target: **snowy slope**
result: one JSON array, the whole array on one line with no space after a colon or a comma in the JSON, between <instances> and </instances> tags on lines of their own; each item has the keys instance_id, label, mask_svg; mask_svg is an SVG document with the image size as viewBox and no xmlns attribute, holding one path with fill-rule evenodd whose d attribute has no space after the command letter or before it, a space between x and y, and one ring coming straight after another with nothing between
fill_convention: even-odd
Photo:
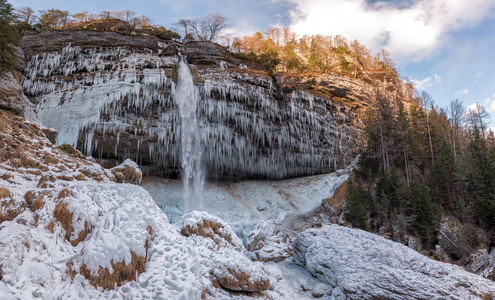
<instances>
[{"instance_id":1,"label":"snowy slope","mask_svg":"<svg viewBox=\"0 0 495 300\"><path fill-rule=\"evenodd\" d=\"M134 182L138 173L123 172L124 168L136 166L128 162L109 171L85 158L71 146L55 148L43 135L38 126L0 110L0 273L0 299L199 299L203 296L218 299L244 299L254 292L275 299L287 299L297 292L275 267L253 262L246 257L244 247L227 224L205 213L186 216L176 225L172 225L144 188L131 184L117 182L116 173L127 175ZM183 225L194 225L191 219L201 223L207 220L211 226L222 226L221 234L229 233L237 248L223 244L213 250L211 238L181 234ZM227 291L223 286L232 288L237 294Z\"/></svg>"}]
</instances>

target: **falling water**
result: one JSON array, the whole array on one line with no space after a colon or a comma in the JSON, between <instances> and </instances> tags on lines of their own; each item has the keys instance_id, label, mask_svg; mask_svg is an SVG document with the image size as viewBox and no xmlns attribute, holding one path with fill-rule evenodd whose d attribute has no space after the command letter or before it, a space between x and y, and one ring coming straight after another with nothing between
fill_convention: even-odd
<instances>
[{"instance_id":1,"label":"falling water","mask_svg":"<svg viewBox=\"0 0 495 300\"><path fill-rule=\"evenodd\" d=\"M198 102L198 90L194 85L192 73L183 56L179 58L178 79L178 85L175 93L175 97L179 107L181 123L181 162L184 191L184 212L189 212L193 210L203 210L203 198L204 172L202 166L202 151L197 114Z\"/></svg>"}]
</instances>

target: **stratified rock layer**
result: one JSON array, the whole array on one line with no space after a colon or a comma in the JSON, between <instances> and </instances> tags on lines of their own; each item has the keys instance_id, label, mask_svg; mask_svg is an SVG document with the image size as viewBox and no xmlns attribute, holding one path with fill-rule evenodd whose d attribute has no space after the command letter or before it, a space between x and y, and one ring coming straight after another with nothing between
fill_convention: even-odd
<instances>
[{"instance_id":1,"label":"stratified rock layer","mask_svg":"<svg viewBox=\"0 0 495 300\"><path fill-rule=\"evenodd\" d=\"M25 37L21 43L27 59L25 70L24 91L36 105L39 120L46 126L58 130L57 143L70 143L86 154L101 158L123 160L130 157L146 171L157 171L168 176L177 176L180 161L180 126L175 83L178 53L186 54L191 64L200 98L198 110L204 163L208 172L218 177L251 178L280 178L325 173L347 165L355 156L362 142L360 115L369 102L373 88L363 80L356 80L335 74L298 76L278 75L274 80L263 72L251 69L227 54L223 48L210 43L195 42L185 44L148 37L137 37L111 32L69 31L47 31ZM393 83L388 83L385 77L384 82L393 88Z\"/></svg>"},{"instance_id":2,"label":"stratified rock layer","mask_svg":"<svg viewBox=\"0 0 495 300\"><path fill-rule=\"evenodd\" d=\"M337 299L491 299L495 290L495 283L476 275L472 274L457 266L434 261L403 245L364 231L335 225L331 225L316 229L310 229L298 235L294 242L294 262L305 267L312 275L333 287L331 294Z\"/></svg>"}]
</instances>

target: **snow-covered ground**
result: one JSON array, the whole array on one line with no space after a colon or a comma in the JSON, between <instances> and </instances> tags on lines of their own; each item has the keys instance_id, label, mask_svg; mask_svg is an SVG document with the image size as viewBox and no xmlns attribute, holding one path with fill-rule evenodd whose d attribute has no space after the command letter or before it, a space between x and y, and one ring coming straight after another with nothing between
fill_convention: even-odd
<instances>
[{"instance_id":1,"label":"snow-covered ground","mask_svg":"<svg viewBox=\"0 0 495 300\"><path fill-rule=\"evenodd\" d=\"M205 205L210 212L192 212L182 216L181 188L177 181L152 179L143 184L151 193L136 184L142 177L135 164L129 161L113 169L106 170L70 146L55 147L46 139L39 126L0 110L0 299L251 299L258 297L273 299L370 299L376 296L410 299L409 294L428 299L490 299L490 292L495 290L495 283L457 267L433 261L402 245L362 231L333 225L304 231L295 237L294 256L278 263L253 261L249 258L265 259L290 255L289 239L277 230L276 222L261 222L249 236L247 232L260 220L271 219L283 223L289 216L307 213L320 205L322 199L331 197L336 187L347 178L349 170L330 174L290 180L207 185ZM249 253L233 228L247 237L257 254ZM161 205L176 222L172 224L155 201Z\"/></svg>"},{"instance_id":2,"label":"snow-covered ground","mask_svg":"<svg viewBox=\"0 0 495 300\"><path fill-rule=\"evenodd\" d=\"M240 237L246 237L249 233L260 220L274 220L280 224L289 217L310 212L321 205L323 199L331 198L338 187L349 178L351 167L329 174L319 175L279 181L246 181L235 183L206 183L204 189L204 210L218 217L228 223ZM183 213L184 206L182 181L153 177L143 178L142 187L148 191L158 205L166 214L172 223L176 222Z\"/></svg>"}]
</instances>

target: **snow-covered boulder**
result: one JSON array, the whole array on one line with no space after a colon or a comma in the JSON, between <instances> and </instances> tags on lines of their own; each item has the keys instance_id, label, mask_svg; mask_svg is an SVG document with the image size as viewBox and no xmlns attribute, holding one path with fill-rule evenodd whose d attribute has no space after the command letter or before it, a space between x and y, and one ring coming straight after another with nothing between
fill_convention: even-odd
<instances>
[{"instance_id":1,"label":"snow-covered boulder","mask_svg":"<svg viewBox=\"0 0 495 300\"><path fill-rule=\"evenodd\" d=\"M314 276L332 287L331 296L335 299L479 299L493 299L495 288L495 283L486 279L466 271L460 267L432 260L403 245L365 231L335 225L331 225L316 229L309 229L299 234L294 241L294 262L305 267Z\"/></svg>"},{"instance_id":2,"label":"snow-covered boulder","mask_svg":"<svg viewBox=\"0 0 495 300\"><path fill-rule=\"evenodd\" d=\"M270 278L269 274L261 263L253 263L248 258L230 254L225 251L225 255L217 256L213 263L215 267L211 271L212 274L216 283L223 288L230 291L241 292L261 292L270 288Z\"/></svg>"},{"instance_id":3,"label":"snow-covered boulder","mask_svg":"<svg viewBox=\"0 0 495 300\"><path fill-rule=\"evenodd\" d=\"M202 211L194 211L182 216L182 217L176 225L179 231L185 236L194 238L198 244L205 244L209 249L232 248L244 253L245 249L243 243L228 224L214 216Z\"/></svg>"},{"instance_id":4,"label":"snow-covered boulder","mask_svg":"<svg viewBox=\"0 0 495 300\"><path fill-rule=\"evenodd\" d=\"M247 244L248 250L253 254L252 259L256 261L270 261L279 262L287 258L292 256L292 242L289 236L285 233L281 232L275 221L271 220L261 220L250 233L247 239Z\"/></svg>"},{"instance_id":5,"label":"snow-covered boulder","mask_svg":"<svg viewBox=\"0 0 495 300\"><path fill-rule=\"evenodd\" d=\"M139 185L142 179L142 173L137 164L130 159L126 159L123 163L109 170L115 177L116 183L129 183Z\"/></svg>"}]
</instances>

